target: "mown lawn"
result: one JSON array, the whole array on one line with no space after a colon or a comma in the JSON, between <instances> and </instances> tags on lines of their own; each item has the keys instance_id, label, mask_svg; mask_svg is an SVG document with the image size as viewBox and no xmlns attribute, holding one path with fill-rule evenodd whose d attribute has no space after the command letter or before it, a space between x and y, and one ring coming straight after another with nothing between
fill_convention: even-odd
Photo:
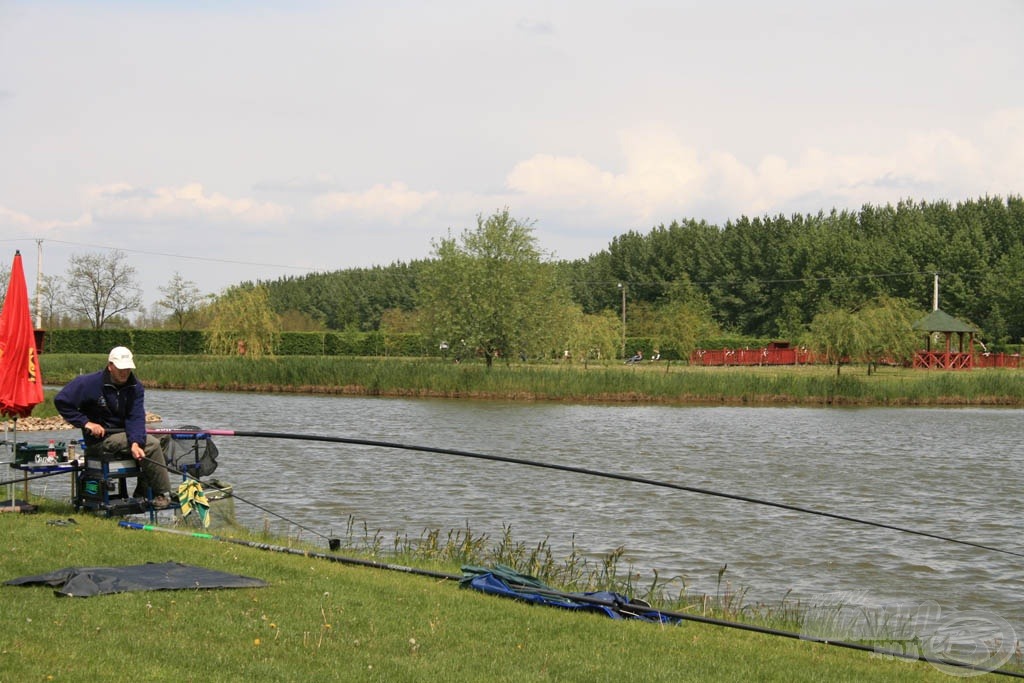
<instances>
[{"instance_id":1,"label":"mown lawn","mask_svg":"<svg viewBox=\"0 0 1024 683\"><path fill-rule=\"evenodd\" d=\"M351 680L434 681L948 681L951 677L926 663L887 659L879 655L694 623L674 627L623 621L526 605L461 589L454 582L374 568L358 567L218 541L119 528L115 520L74 513L57 503L44 502L37 514L0 513L0 580L45 573L70 566L102 566L175 561L261 578L271 583L267 588L126 593L88 598L57 598L48 587L0 586L0 681L160 680L275 681ZM47 523L71 516L77 523L60 526ZM458 566L442 570L458 574Z\"/></svg>"}]
</instances>

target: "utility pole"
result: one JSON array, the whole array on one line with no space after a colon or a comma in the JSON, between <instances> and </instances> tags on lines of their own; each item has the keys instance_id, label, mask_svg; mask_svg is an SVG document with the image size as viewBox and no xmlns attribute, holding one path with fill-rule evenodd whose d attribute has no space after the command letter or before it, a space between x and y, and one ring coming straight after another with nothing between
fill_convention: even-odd
<instances>
[{"instance_id":1,"label":"utility pole","mask_svg":"<svg viewBox=\"0 0 1024 683\"><path fill-rule=\"evenodd\" d=\"M42 261L42 249L43 239L37 239L37 274L35 286L35 329L41 329L42 325L41 314L41 297Z\"/></svg>"},{"instance_id":2,"label":"utility pole","mask_svg":"<svg viewBox=\"0 0 1024 683\"><path fill-rule=\"evenodd\" d=\"M621 291L621 305L622 327L622 357L626 359L626 288L625 284L620 282L617 286Z\"/></svg>"}]
</instances>

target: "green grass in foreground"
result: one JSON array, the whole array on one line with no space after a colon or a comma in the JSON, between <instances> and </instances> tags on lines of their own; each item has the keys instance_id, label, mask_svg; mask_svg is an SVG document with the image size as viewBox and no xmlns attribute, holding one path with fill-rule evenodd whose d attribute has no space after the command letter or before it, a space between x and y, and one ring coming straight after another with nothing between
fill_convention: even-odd
<instances>
[{"instance_id":1,"label":"green grass in foreground","mask_svg":"<svg viewBox=\"0 0 1024 683\"><path fill-rule=\"evenodd\" d=\"M148 387L203 390L322 393L424 397L485 398L587 402L855 405L1024 405L1024 371L1007 369L981 369L970 371L931 371L884 367L869 376L864 366L844 366L839 374L830 366L717 367L705 368L665 362L628 366L618 362L595 364L496 363L490 370L481 361L456 364L435 359L324 357L283 357L258 359L210 356L140 356L138 374ZM43 376L48 384L64 384L79 373L104 367L105 357L92 355L45 354L40 357Z\"/></svg>"},{"instance_id":2,"label":"green grass in foreground","mask_svg":"<svg viewBox=\"0 0 1024 683\"><path fill-rule=\"evenodd\" d=\"M692 623L674 627L622 621L527 605L459 589L455 583L392 571L352 566L210 540L118 528L116 520L75 513L76 525L54 526L46 522L73 514L66 505L45 501L37 515L0 514L0 580L45 573L69 566L102 566L175 561L261 578L272 585L259 589L127 593L83 599L57 599L48 587L0 587L0 681L160 680L275 681L369 680L392 681L742 681L948 681L950 677L925 663L896 660L830 646Z\"/></svg>"}]
</instances>

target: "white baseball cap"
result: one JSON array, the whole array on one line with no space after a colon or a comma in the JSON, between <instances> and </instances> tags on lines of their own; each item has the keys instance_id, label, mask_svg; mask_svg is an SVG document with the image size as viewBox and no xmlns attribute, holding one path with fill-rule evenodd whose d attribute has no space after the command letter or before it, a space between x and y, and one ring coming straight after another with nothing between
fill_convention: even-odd
<instances>
[{"instance_id":1,"label":"white baseball cap","mask_svg":"<svg viewBox=\"0 0 1024 683\"><path fill-rule=\"evenodd\" d=\"M120 346L112 349L107 360L119 369L133 369L136 367L133 360L132 352L126 347Z\"/></svg>"}]
</instances>

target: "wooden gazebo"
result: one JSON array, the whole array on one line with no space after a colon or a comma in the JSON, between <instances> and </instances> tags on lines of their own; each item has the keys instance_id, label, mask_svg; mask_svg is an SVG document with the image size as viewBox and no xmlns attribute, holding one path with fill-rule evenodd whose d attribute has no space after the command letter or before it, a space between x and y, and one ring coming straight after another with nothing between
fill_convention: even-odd
<instances>
[{"instance_id":1,"label":"wooden gazebo","mask_svg":"<svg viewBox=\"0 0 1024 683\"><path fill-rule=\"evenodd\" d=\"M914 324L913 329L926 333L926 349L915 353L913 364L913 368L950 370L974 368L974 336L978 329L953 317L936 307L932 312ZM932 336L940 332L944 337L944 350L932 349ZM957 350L953 350L953 341L955 335L958 339ZM967 342L965 347L965 334Z\"/></svg>"}]
</instances>

